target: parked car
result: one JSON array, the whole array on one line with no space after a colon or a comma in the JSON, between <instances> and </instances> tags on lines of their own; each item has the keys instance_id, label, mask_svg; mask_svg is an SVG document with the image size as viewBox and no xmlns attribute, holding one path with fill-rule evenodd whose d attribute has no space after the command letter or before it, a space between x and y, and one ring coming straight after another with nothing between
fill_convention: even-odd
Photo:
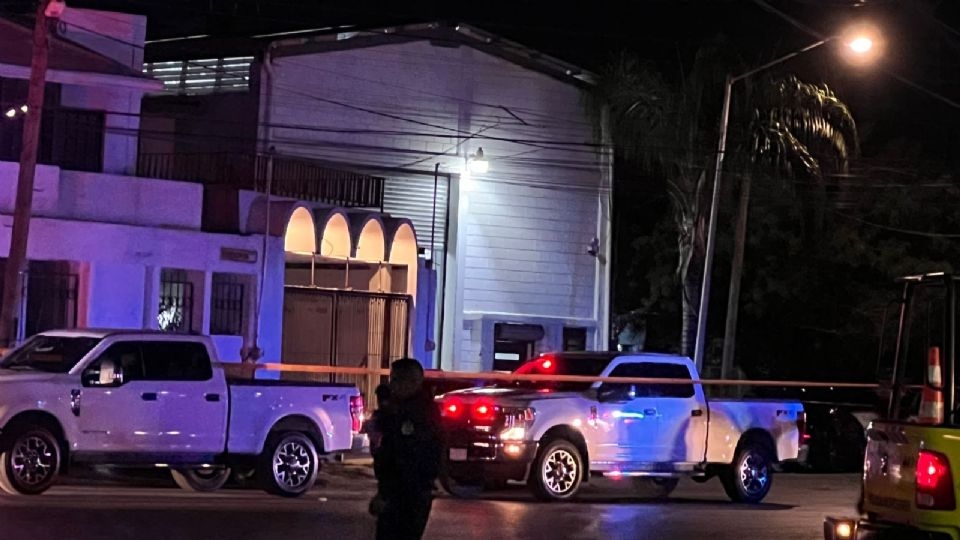
<instances>
[{"instance_id":1,"label":"parked car","mask_svg":"<svg viewBox=\"0 0 960 540\"><path fill-rule=\"evenodd\" d=\"M735 501L757 503L769 493L775 464L797 459L806 419L800 402L706 399L691 360L684 357L643 353L561 353L546 355L514 372L532 375L573 375L664 379L664 383L644 384L584 382L517 381L493 386L455 391L439 397L447 445L442 484L456 496L473 487L505 480L524 481L539 499L560 500L573 498L590 476L631 477L645 495L667 496L682 476L704 481L718 475L728 496Z\"/></svg>"},{"instance_id":2,"label":"parked car","mask_svg":"<svg viewBox=\"0 0 960 540\"><path fill-rule=\"evenodd\" d=\"M862 472L864 454L867 442L866 431L869 422L877 418L877 411L881 408L876 391L870 389L835 387L769 387L758 390L758 394L767 398L796 399L802 402L807 418L806 443L807 451L803 453L802 467L811 472Z\"/></svg>"},{"instance_id":3,"label":"parked car","mask_svg":"<svg viewBox=\"0 0 960 540\"><path fill-rule=\"evenodd\" d=\"M283 496L299 496L312 487L319 471L321 454L350 450L359 427L364 402L354 385L255 380L228 381L208 337L128 330L71 330L46 332L32 337L0 359L0 489L7 493L40 494L52 486L58 475L69 473L71 464L169 467L177 484L188 491L211 491L224 486L232 468L255 469L266 491Z\"/></svg>"}]
</instances>

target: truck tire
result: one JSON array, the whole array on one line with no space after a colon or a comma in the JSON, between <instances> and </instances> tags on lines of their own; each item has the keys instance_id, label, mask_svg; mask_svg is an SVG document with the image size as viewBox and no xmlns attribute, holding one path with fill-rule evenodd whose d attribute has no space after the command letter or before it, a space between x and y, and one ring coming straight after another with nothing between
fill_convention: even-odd
<instances>
[{"instance_id":1,"label":"truck tire","mask_svg":"<svg viewBox=\"0 0 960 540\"><path fill-rule=\"evenodd\" d=\"M264 490L272 494L287 497L297 497L302 495L314 486L320 467L318 452L314 443L306 434L293 431L270 433L260 460L260 465L256 474L262 480Z\"/></svg>"},{"instance_id":2,"label":"truck tire","mask_svg":"<svg viewBox=\"0 0 960 540\"><path fill-rule=\"evenodd\" d=\"M61 446L58 440L48 429L41 427L27 427L14 433L11 443L0 455L0 490L8 494L37 495L47 490L54 484L61 465Z\"/></svg>"},{"instance_id":3,"label":"truck tire","mask_svg":"<svg viewBox=\"0 0 960 540\"><path fill-rule=\"evenodd\" d=\"M735 502L756 504L762 501L766 496L771 488L773 467L772 452L767 446L756 441L746 441L739 444L733 463L721 470L719 476L725 492L730 499Z\"/></svg>"},{"instance_id":4,"label":"truck tire","mask_svg":"<svg viewBox=\"0 0 960 540\"><path fill-rule=\"evenodd\" d=\"M583 460L577 447L566 439L555 439L545 443L539 450L530 473L529 485L534 496L543 501L559 501L571 499L576 495L582 482L584 474Z\"/></svg>"},{"instance_id":5,"label":"truck tire","mask_svg":"<svg viewBox=\"0 0 960 540\"><path fill-rule=\"evenodd\" d=\"M679 482L679 478L663 477L639 477L632 479L632 484L637 495L642 498L653 499L660 499L667 498L676 488Z\"/></svg>"},{"instance_id":6,"label":"truck tire","mask_svg":"<svg viewBox=\"0 0 960 540\"><path fill-rule=\"evenodd\" d=\"M191 492L212 492L221 489L229 479L231 474L231 469L228 467L198 467L194 468L171 469L171 475L174 481L181 489Z\"/></svg>"}]
</instances>

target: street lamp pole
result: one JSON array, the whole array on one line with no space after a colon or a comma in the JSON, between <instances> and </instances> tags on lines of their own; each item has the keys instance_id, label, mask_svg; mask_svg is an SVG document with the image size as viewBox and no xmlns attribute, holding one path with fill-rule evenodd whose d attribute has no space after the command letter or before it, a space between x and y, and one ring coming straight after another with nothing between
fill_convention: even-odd
<instances>
[{"instance_id":1,"label":"street lamp pole","mask_svg":"<svg viewBox=\"0 0 960 540\"><path fill-rule=\"evenodd\" d=\"M716 239L716 226L728 129L732 88L734 83L787 61L806 52L821 46L838 38L833 36L818 41L798 50L778 58L749 71L736 76L727 76L725 84L723 103L720 122L720 134L717 148L713 187L708 225L700 301L698 311L698 326L696 336L694 361L698 372L702 372L706 342L707 318L711 285L711 278Z\"/></svg>"}]
</instances>

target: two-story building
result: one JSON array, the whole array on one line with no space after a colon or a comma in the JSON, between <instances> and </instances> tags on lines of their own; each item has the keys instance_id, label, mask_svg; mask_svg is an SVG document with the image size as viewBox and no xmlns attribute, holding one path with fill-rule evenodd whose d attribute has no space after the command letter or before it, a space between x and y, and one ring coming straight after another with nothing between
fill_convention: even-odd
<instances>
[{"instance_id":1,"label":"two-story building","mask_svg":"<svg viewBox=\"0 0 960 540\"><path fill-rule=\"evenodd\" d=\"M333 185L338 174L368 176L383 181L382 199L376 201L387 216L409 220L416 229L419 248L418 278L408 273L411 284L418 283L412 349L422 361L432 354L435 367L464 370L512 369L519 362L543 350L606 349L608 341L611 159L583 102L592 77L581 68L468 25L424 24L368 30L311 30L237 40L183 38L148 45L145 73L164 82L164 89L145 98L141 126L139 172L147 176L203 180L231 204L232 190L266 185L265 162L282 164L271 179L290 193ZM288 274L309 259L332 273L345 263L327 257L333 246L323 244L296 257L288 254ZM297 309L313 309L315 302L306 299ZM305 350L325 348L325 343L304 344ZM236 229L241 219L223 224L226 230ZM284 335L296 331L284 322Z\"/></svg>"},{"instance_id":2,"label":"two-story building","mask_svg":"<svg viewBox=\"0 0 960 540\"><path fill-rule=\"evenodd\" d=\"M328 362L336 355L342 365L383 365L408 353L417 283L417 241L411 222L382 213L383 177L326 168L273 156L253 161L204 161L207 170L218 168L231 179L222 186L200 172L175 180L144 175L151 157L139 155L142 95L163 90L163 83L143 73L142 55L146 22L143 17L69 8L51 38L45 103L28 248L29 270L24 278L25 300L19 323L22 336L57 327L128 327L211 334L223 359L234 362L257 344L263 361ZM31 47L31 28L0 18L0 254L9 250Z\"/></svg>"}]
</instances>

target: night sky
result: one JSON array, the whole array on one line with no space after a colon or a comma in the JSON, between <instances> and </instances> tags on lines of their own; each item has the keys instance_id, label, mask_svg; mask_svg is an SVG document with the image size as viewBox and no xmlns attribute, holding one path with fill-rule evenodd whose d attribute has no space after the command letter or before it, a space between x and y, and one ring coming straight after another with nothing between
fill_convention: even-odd
<instances>
[{"instance_id":1,"label":"night sky","mask_svg":"<svg viewBox=\"0 0 960 540\"><path fill-rule=\"evenodd\" d=\"M371 27L409 22L444 20L468 22L585 67L597 70L615 51L632 50L660 65L666 73L678 72L678 62L688 62L703 41L722 34L738 49L746 65L755 65L817 40L812 36L750 0L648 0L557 3L535 0L468 2L440 1L290 0L70 0L69 5L147 14L150 39L199 34L233 36L336 25ZM784 68L807 80L828 82L851 107L860 125L864 157L882 159L891 144L918 146L910 153L915 159L934 160L953 168L960 108L951 107L895 79L896 75L960 103L960 2L929 0L768 0L771 5L818 32L830 35L853 21L869 21L882 29L887 46L883 64L866 69L849 67L824 47L790 63ZM0 6L6 13L27 12L30 4L22 0L0 0Z\"/></svg>"}]
</instances>

